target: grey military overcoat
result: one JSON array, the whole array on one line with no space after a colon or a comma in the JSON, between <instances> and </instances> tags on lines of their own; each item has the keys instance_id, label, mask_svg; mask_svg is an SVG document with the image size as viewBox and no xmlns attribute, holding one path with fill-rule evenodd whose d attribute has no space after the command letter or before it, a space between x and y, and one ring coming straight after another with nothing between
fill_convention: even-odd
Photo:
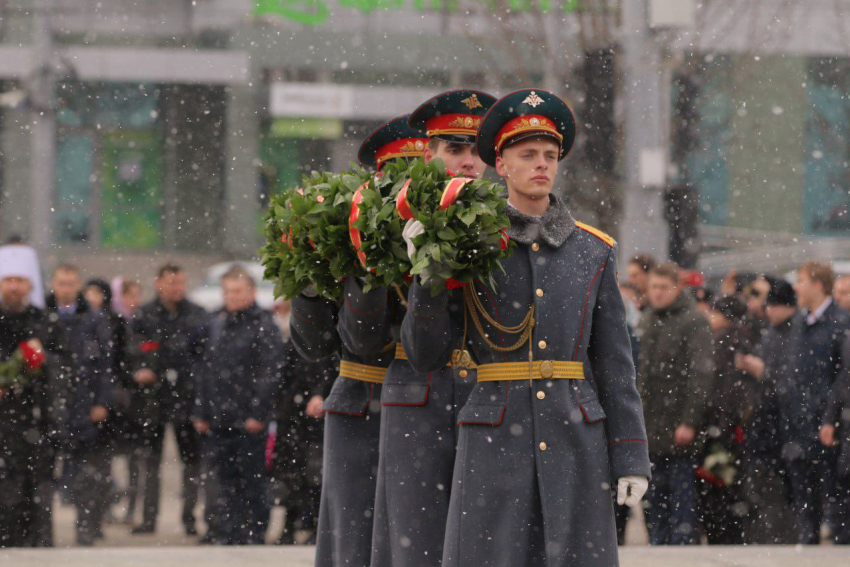
<instances>
[{"instance_id":1,"label":"grey military overcoat","mask_svg":"<svg viewBox=\"0 0 850 567\"><path fill-rule=\"evenodd\" d=\"M339 376L335 380L330 394L324 402L325 421L323 455L323 478L317 539L316 567L369 567L370 563L373 515L378 463L381 385ZM318 360L338 353L341 360L386 368L392 360L394 352L378 356L358 357L342 346L337 332L338 308L332 303L322 299L301 297L293 298L291 327L294 345L301 355L310 360Z\"/></svg>"},{"instance_id":2,"label":"grey military overcoat","mask_svg":"<svg viewBox=\"0 0 850 567\"><path fill-rule=\"evenodd\" d=\"M588 227L578 227L563 203L552 196L547 214L535 219L508 208L512 227L508 234L519 246L504 264L505 274L497 272L495 293L479 284L475 289L492 318L509 327L520 323L534 303L537 323L532 336L533 355L536 360L583 362L584 380L532 380L478 382L460 414L461 429L443 559L443 567L487 566L540 567L616 566L618 558L611 485L624 475L650 476L645 427L617 276L616 247L609 238ZM429 291L414 283L401 338L414 368L424 373L442 366L461 331L445 293L432 298ZM468 346L477 364L528 361L528 346L503 354L489 348L476 330L468 336ZM495 343L510 346L518 339L488 326L484 330Z\"/></svg>"},{"instance_id":3,"label":"grey military overcoat","mask_svg":"<svg viewBox=\"0 0 850 567\"><path fill-rule=\"evenodd\" d=\"M380 436L380 452L373 532L371 567L435 567L441 564L445 531L456 451L458 414L472 388L474 371L461 378L451 368L445 365L430 372L417 373L406 360L396 358L388 369L381 396L382 410ZM340 311L339 334L345 346L361 356L381 352L387 344L400 341L400 329L406 309L395 292L380 288L365 294L355 277L346 282L345 305Z\"/></svg>"}]
</instances>

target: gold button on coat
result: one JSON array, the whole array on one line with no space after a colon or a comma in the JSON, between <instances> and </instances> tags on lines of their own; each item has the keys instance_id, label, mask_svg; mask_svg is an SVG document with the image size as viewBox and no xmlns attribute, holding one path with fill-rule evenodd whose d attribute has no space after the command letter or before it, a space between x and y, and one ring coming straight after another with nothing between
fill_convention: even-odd
<instances>
[{"instance_id":1,"label":"gold button on coat","mask_svg":"<svg viewBox=\"0 0 850 567\"><path fill-rule=\"evenodd\" d=\"M540 366L540 374L542 378L547 379L552 377L554 373L554 367L552 361L543 361Z\"/></svg>"},{"instance_id":2,"label":"gold button on coat","mask_svg":"<svg viewBox=\"0 0 850 567\"><path fill-rule=\"evenodd\" d=\"M534 242L531 247L534 252L539 251L540 246L539 245L537 242Z\"/></svg>"},{"instance_id":3,"label":"gold button on coat","mask_svg":"<svg viewBox=\"0 0 850 567\"><path fill-rule=\"evenodd\" d=\"M541 289L537 289L536 292L536 296L539 297L543 297L544 293L545 292Z\"/></svg>"},{"instance_id":4,"label":"gold button on coat","mask_svg":"<svg viewBox=\"0 0 850 567\"><path fill-rule=\"evenodd\" d=\"M536 395L539 400L541 400L545 399L546 395L545 392L541 391L538 391Z\"/></svg>"},{"instance_id":5,"label":"gold button on coat","mask_svg":"<svg viewBox=\"0 0 850 567\"><path fill-rule=\"evenodd\" d=\"M547 450L547 445L544 441L539 444L539 448L542 452L543 451Z\"/></svg>"},{"instance_id":6,"label":"gold button on coat","mask_svg":"<svg viewBox=\"0 0 850 567\"><path fill-rule=\"evenodd\" d=\"M462 378L466 378L468 375L468 371L466 370L462 370L459 372L459 376Z\"/></svg>"},{"instance_id":7,"label":"gold button on coat","mask_svg":"<svg viewBox=\"0 0 850 567\"><path fill-rule=\"evenodd\" d=\"M542 350L547 348L547 343L545 340L541 340L538 344L539 348Z\"/></svg>"}]
</instances>

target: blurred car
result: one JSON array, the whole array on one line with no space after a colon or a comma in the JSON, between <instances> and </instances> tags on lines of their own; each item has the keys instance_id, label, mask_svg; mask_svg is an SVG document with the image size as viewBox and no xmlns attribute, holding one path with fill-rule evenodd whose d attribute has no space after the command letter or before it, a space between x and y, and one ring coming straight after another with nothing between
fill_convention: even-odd
<instances>
[{"instance_id":1,"label":"blurred car","mask_svg":"<svg viewBox=\"0 0 850 567\"><path fill-rule=\"evenodd\" d=\"M223 297L220 284L221 277L234 265L240 265L246 269L257 283L257 293L256 302L263 309L271 310L274 303L274 287L272 283L263 280L264 267L260 264L255 262L241 262L235 261L215 264L207 271L202 285L196 288L188 294L188 299L209 311L214 311L223 307Z\"/></svg>"}]
</instances>

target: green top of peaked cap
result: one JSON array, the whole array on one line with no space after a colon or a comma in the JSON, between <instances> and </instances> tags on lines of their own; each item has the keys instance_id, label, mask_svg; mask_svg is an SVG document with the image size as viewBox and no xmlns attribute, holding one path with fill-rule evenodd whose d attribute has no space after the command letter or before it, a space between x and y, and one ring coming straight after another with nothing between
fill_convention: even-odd
<instances>
[{"instance_id":1,"label":"green top of peaked cap","mask_svg":"<svg viewBox=\"0 0 850 567\"><path fill-rule=\"evenodd\" d=\"M540 89L523 89L507 95L496 102L487 113L481 123L478 133L477 142L478 154L485 163L495 167L496 158L502 149L523 139L539 136L548 136L559 142L561 149L559 160L565 158L574 143L576 127L573 115L568 105L558 96Z\"/></svg>"},{"instance_id":2,"label":"green top of peaked cap","mask_svg":"<svg viewBox=\"0 0 850 567\"><path fill-rule=\"evenodd\" d=\"M474 144L477 132L481 119L496 100L493 96L480 91L470 90L456 90L440 94L430 99L421 105L411 114L409 123L412 127L425 130L428 138L435 137L445 141L464 144Z\"/></svg>"}]
</instances>

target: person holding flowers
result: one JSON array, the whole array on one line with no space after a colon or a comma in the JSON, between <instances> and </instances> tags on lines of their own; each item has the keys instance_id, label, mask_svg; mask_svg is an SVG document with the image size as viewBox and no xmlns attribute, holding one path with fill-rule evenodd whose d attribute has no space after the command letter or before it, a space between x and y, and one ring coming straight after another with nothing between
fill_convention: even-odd
<instances>
[{"instance_id":1,"label":"person holding flowers","mask_svg":"<svg viewBox=\"0 0 850 567\"><path fill-rule=\"evenodd\" d=\"M51 505L53 489L54 452L51 434L56 424L54 407L55 395L54 372L67 362L61 337L56 326L52 325L45 313L30 303L30 294L34 279L42 277L33 255L26 253L23 246L0 247L0 456L0 484L0 547L38 547L53 546Z\"/></svg>"},{"instance_id":2,"label":"person holding flowers","mask_svg":"<svg viewBox=\"0 0 850 567\"><path fill-rule=\"evenodd\" d=\"M337 326L343 292L340 282L350 280L353 274L366 275L349 240L349 214L356 189L371 176L361 173L338 176L315 173L296 191L280 196L276 207L272 206L267 233L269 241L264 257L266 275L280 283L280 295L292 297L291 339L299 353L309 360L319 360L338 354L340 358L340 372L322 406L325 417L322 488L317 536L316 565L322 567L349 565L365 566L370 564L376 476L378 465L381 389L386 369L394 357L394 348L361 356L341 344ZM399 124L406 124L407 116L382 126L373 136L374 158L383 164L394 160L422 157L425 139L417 132L395 128Z\"/></svg>"},{"instance_id":3,"label":"person holding flowers","mask_svg":"<svg viewBox=\"0 0 850 567\"><path fill-rule=\"evenodd\" d=\"M339 333L344 346L360 356L375 355L391 345L396 353L384 379L381 400L380 450L372 541L371 567L437 566L441 561L455 456L457 414L473 385L473 373L464 369L459 376L448 361L432 372L417 373L409 363L402 347L400 334L407 303L407 285L378 286L366 291L364 278L350 278L346 281L344 306L339 313ZM426 179L439 179L441 184L451 181L451 171L470 179L480 179L486 167L475 151L475 138L480 120L496 98L482 92L461 90L438 95L422 104L407 120L399 120L376 132L364 141L359 154L361 163L391 177L398 171L391 166L384 169L383 146L397 132L402 139L414 140L418 132L427 131L427 140L415 140L425 149L424 161L433 165L430 169L416 165L398 176L413 174L416 178L402 190L404 194L388 200L390 209L400 201L402 209L391 212L392 225L401 226L411 222L412 207L418 209L414 192L421 192Z\"/></svg>"},{"instance_id":4,"label":"person holding flowers","mask_svg":"<svg viewBox=\"0 0 850 567\"><path fill-rule=\"evenodd\" d=\"M454 309L450 294L422 284L432 263L421 267L410 291L401 335L404 351L417 373L437 372L448 362L460 343L463 355L477 365L477 383L459 414L459 438L442 561L442 566L493 565L566 567L575 565L608 567L618 564L617 540L610 486L618 487L618 501L636 507L646 490L650 471L642 406L636 386L624 308L617 284L617 243L603 232L575 221L563 201L552 194L560 160L568 154L575 138L575 121L567 105L555 95L538 89L526 89L504 96L489 109L478 130L477 147L480 158L497 171L507 185L509 228L506 232L516 249L489 278L479 278L463 286L463 313ZM420 263L422 242L432 242L425 222L405 230L412 263Z\"/></svg>"}]
</instances>

